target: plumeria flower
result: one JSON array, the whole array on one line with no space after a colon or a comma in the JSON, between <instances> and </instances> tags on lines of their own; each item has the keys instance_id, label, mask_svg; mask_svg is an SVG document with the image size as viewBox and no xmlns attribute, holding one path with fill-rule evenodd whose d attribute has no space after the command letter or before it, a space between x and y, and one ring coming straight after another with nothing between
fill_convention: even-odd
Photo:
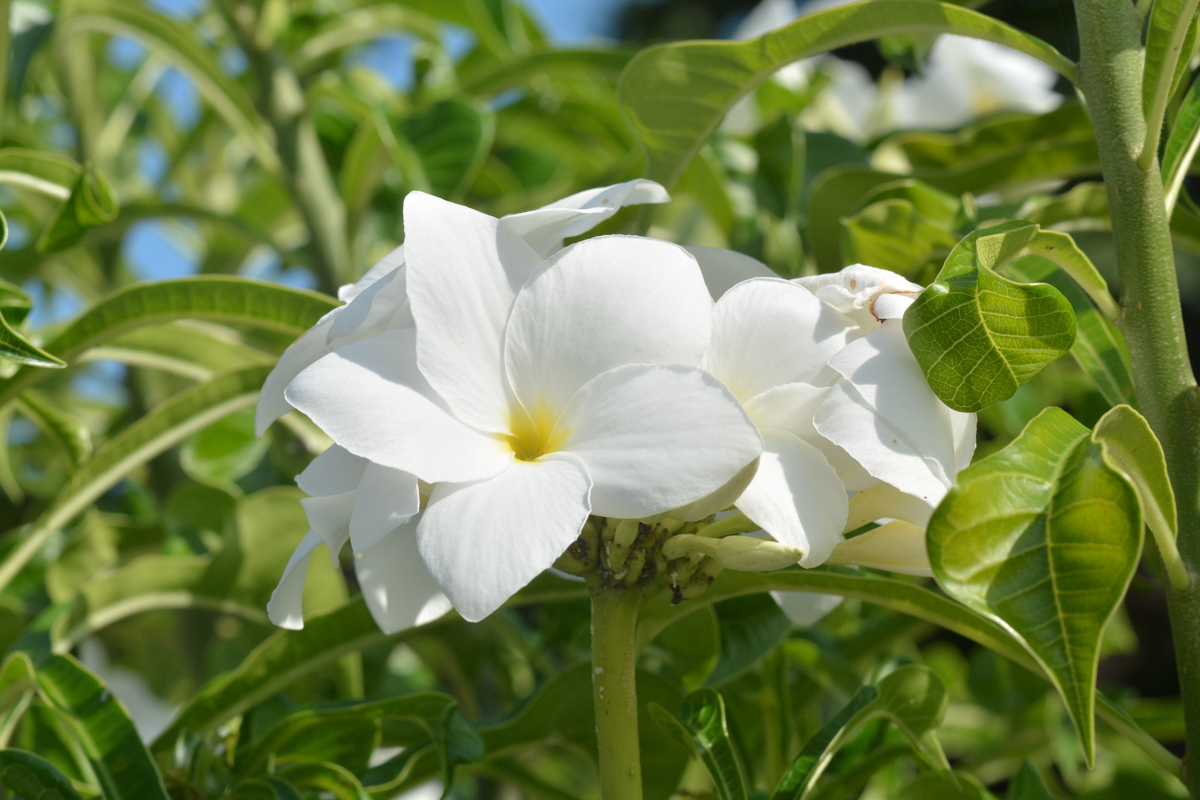
<instances>
[{"instance_id":1,"label":"plumeria flower","mask_svg":"<svg viewBox=\"0 0 1200 800\"><path fill-rule=\"evenodd\" d=\"M411 193L405 200L405 292L416 330L388 330L340 347L302 371L288 386L284 397L351 454L434 485L416 528L417 548L432 575L464 619L481 620L552 563L574 541L590 513L624 519L643 519L686 505L720 489L760 455L763 441L737 399L714 377L698 368L711 340L712 304L695 259L678 246L639 237L603 236L560 250L545 260L515 225L421 193Z\"/></svg>"},{"instance_id":2,"label":"plumeria flower","mask_svg":"<svg viewBox=\"0 0 1200 800\"><path fill-rule=\"evenodd\" d=\"M338 291L338 298L346 304L328 313L285 351L263 385L256 414L256 432L260 437L269 425L292 408L285 398L285 389L302 370L323 356L346 344L363 340L386 330L400 330L414 327L406 290L405 250L402 244L378 262L357 283L344 285ZM614 215L624 205L668 202L669 196L664 188L652 181L637 179L625 183L580 192L535 210L502 217L501 226L521 238L543 258L561 247L563 238L582 234Z\"/></svg>"},{"instance_id":3,"label":"plumeria flower","mask_svg":"<svg viewBox=\"0 0 1200 800\"><path fill-rule=\"evenodd\" d=\"M294 552L267 607L269 619L280 627L295 629L303 628L302 600L309 558L324 544L337 565L337 556L347 541L353 542L355 575L369 609L380 628L388 634L435 620L450 610L450 604L422 562L416 548L416 527L420 517L421 494L427 495L429 487L420 487L414 475L371 463L335 445L322 452L297 478L298 485L311 497L300 500L311 528Z\"/></svg>"}]
</instances>

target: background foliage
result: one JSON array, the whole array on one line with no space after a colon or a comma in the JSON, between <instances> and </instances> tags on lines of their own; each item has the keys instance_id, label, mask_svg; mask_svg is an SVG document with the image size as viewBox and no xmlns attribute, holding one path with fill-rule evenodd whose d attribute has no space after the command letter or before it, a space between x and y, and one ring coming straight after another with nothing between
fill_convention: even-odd
<instances>
[{"instance_id":1,"label":"background foliage","mask_svg":"<svg viewBox=\"0 0 1200 800\"><path fill-rule=\"evenodd\" d=\"M263 606L306 524L292 479L329 440L295 413L255 440L251 410L265 374L284 347L336 303L330 296L401 241L403 194L422 189L498 216L645 174L675 182L672 203L639 223L672 242L738 248L790 278L864 261L928 284L978 229L1015 219L1029 236L1068 231L1110 286L1119 288L1091 124L1072 96L1049 113L987 113L953 132L885 131L852 138L831 121L822 101L829 68L817 63L803 86L767 80L749 93L750 122L693 137L698 156L655 142L637 120L655 96L646 84L617 77L645 42L729 34L750 3L634 3L611 22L623 41L583 47L555 43L534 13L514 0L57 0L0 0L13 25L1 106L0 401L0 648L0 783L18 796L365 798L449 788L459 798L596 797L586 593L546 575L507 608L476 626L451 618L391 637L379 633L358 596L351 565L314 560L305 595L311 621L301 633L272 629ZM648 796L781 797L869 797L1186 797L1177 781L1105 723L1097 727L1095 770L1086 770L1068 710L1023 650L913 580L831 569L817 577L852 598L813 628L795 629L749 576L680 610L647 609L638 693ZM1113 406L1134 399L1120 337L1080 287L1028 252L1003 274L1055 284L1079 328L1055 346L1073 355L1024 380L982 413L978 460L1007 446L1045 406L1060 406L1089 429ZM1100 644L1099 688L1153 737L1170 746L1182 740L1182 717L1157 554L1149 549ZM1200 214L1183 187L1172 223L1193 357L1200 356ZM1070 4L999 0L985 10L1074 57L1078 53ZM885 86L920 68L913 47L894 42L839 49ZM598 232L638 231L638 209L623 211ZM1172 100L1172 116L1198 115L1184 79ZM1098 454L1102 446L1071 428L1071 448ZM1078 469L1108 469L1099 454Z\"/></svg>"}]
</instances>

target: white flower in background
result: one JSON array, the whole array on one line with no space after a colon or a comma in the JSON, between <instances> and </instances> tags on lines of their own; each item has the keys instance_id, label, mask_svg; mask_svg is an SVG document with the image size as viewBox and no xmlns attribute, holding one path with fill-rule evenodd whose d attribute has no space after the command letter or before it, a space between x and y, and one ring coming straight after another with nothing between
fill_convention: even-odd
<instances>
[{"instance_id":1,"label":"white flower in background","mask_svg":"<svg viewBox=\"0 0 1200 800\"><path fill-rule=\"evenodd\" d=\"M830 75L830 85L814 103L815 112L836 133L860 141L898 129L955 129L986 113L1009 110L1045 113L1058 107L1063 97L1053 90L1058 76L1049 66L1027 55L994 43L945 33L937 38L922 75L907 78L899 85L881 90L861 65L826 55L786 65L773 78L792 90L804 89L818 68ZM750 39L784 26L808 14L845 5L853 0L817 0L799 5L793 0L764 0L749 13L732 35L734 39ZM754 107L740 102L730 114L729 129L737 135L752 132L757 126Z\"/></svg>"},{"instance_id":2,"label":"white flower in background","mask_svg":"<svg viewBox=\"0 0 1200 800\"><path fill-rule=\"evenodd\" d=\"M416 547L416 527L420 517L421 488L413 475L384 467L353 455L336 444L320 454L297 478L297 483L310 497L301 501L311 528L289 561L266 609L271 622L284 628L297 629L303 627L302 599L308 563L314 551L324 543L334 560L348 539L353 543L355 573L365 600L380 629L389 634L436 619L448 611L451 605L423 564Z\"/></svg>"},{"instance_id":3,"label":"white flower in background","mask_svg":"<svg viewBox=\"0 0 1200 800\"><path fill-rule=\"evenodd\" d=\"M305 368L323 356L346 344L365 339L385 330L398 330L415 327L407 300L404 246L401 245L378 262L358 282L340 287L337 297L346 304L328 313L285 351L264 384L256 414L256 432L260 437L269 425L291 409L284 394L287 385ZM501 226L520 237L544 258L561 247L563 238L582 234L612 216L624 205L667 202L669 197L665 189L655 182L639 179L624 183L578 193L535 210L501 218Z\"/></svg>"},{"instance_id":4,"label":"white flower in background","mask_svg":"<svg viewBox=\"0 0 1200 800\"><path fill-rule=\"evenodd\" d=\"M545 261L514 225L419 192L405 199L406 295L417 330L387 330L338 348L303 371L287 388L286 398L349 452L376 465L407 473L435 485L416 528L417 548L433 576L466 620L482 619L553 562L576 538L590 513L625 519L641 519L686 505L721 488L761 453L762 441L740 404L717 379L697 368L711 340L712 304L694 258L675 245L637 237L603 236L561 250Z\"/></svg>"}]
</instances>

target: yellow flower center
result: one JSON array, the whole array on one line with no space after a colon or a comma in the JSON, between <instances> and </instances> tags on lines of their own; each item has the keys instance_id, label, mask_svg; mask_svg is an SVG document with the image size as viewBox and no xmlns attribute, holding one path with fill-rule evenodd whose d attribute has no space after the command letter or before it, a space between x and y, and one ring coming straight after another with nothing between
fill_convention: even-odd
<instances>
[{"instance_id":1,"label":"yellow flower center","mask_svg":"<svg viewBox=\"0 0 1200 800\"><path fill-rule=\"evenodd\" d=\"M564 444L570 433L558 424L558 414L553 412L542 403L538 403L531 411L520 407L511 410L509 421L510 435L504 437L506 443L511 449L518 460L530 462L557 450Z\"/></svg>"}]
</instances>

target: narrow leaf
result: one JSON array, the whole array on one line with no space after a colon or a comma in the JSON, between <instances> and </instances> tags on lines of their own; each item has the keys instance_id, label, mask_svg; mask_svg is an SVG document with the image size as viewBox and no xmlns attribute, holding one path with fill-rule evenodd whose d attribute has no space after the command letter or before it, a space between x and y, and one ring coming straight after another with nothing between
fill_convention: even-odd
<instances>
[{"instance_id":1,"label":"narrow leaf","mask_svg":"<svg viewBox=\"0 0 1200 800\"><path fill-rule=\"evenodd\" d=\"M284 766L277 770L279 777L298 789L326 794L337 800L369 800L364 787L355 775L337 764L327 763L301 762Z\"/></svg>"},{"instance_id":2,"label":"narrow leaf","mask_svg":"<svg viewBox=\"0 0 1200 800\"><path fill-rule=\"evenodd\" d=\"M1077 327L1069 301L1055 288L1046 284L1016 284L991 270L1022 251L1037 232L1037 226L1015 221L969 234L953 249L937 278L904 313L904 328L910 347L936 395L951 408L961 411L976 411L1012 396L1019 386L1066 353L1074 342Z\"/></svg>"},{"instance_id":3,"label":"narrow leaf","mask_svg":"<svg viewBox=\"0 0 1200 800\"><path fill-rule=\"evenodd\" d=\"M1162 162L1162 171L1164 190L1168 215L1172 212L1192 162L1200 145L1200 81L1193 83L1177 111L1173 128L1166 144Z\"/></svg>"},{"instance_id":4,"label":"narrow leaf","mask_svg":"<svg viewBox=\"0 0 1200 800\"><path fill-rule=\"evenodd\" d=\"M32 753L13 749L0 750L0 784L15 794L30 800L83 800L69 779L60 772L48 761Z\"/></svg>"},{"instance_id":5,"label":"narrow leaf","mask_svg":"<svg viewBox=\"0 0 1200 800\"><path fill-rule=\"evenodd\" d=\"M21 148L0 148L0 184L6 184L30 190L61 200L69 198L73 187L82 171L80 166L69 158L53 153Z\"/></svg>"},{"instance_id":6,"label":"narrow leaf","mask_svg":"<svg viewBox=\"0 0 1200 800\"><path fill-rule=\"evenodd\" d=\"M23 394L19 401L23 411L54 441L65 451L73 468L86 460L92 453L92 443L90 430L81 420L53 406L38 393L31 391Z\"/></svg>"},{"instance_id":7,"label":"narrow leaf","mask_svg":"<svg viewBox=\"0 0 1200 800\"><path fill-rule=\"evenodd\" d=\"M33 344L25 338L10 325L4 314L0 312L0 358L7 359L32 368L62 368L66 366L65 362Z\"/></svg>"},{"instance_id":8,"label":"narrow leaf","mask_svg":"<svg viewBox=\"0 0 1200 800\"><path fill-rule=\"evenodd\" d=\"M1056 800L1054 796L1049 793L1037 772L1026 760L1010 782L1006 800Z\"/></svg>"},{"instance_id":9,"label":"narrow leaf","mask_svg":"<svg viewBox=\"0 0 1200 800\"><path fill-rule=\"evenodd\" d=\"M691 693L685 699L678 719L657 704L650 707L651 716L666 730L674 732L679 740L686 744L704 764L712 780L717 796L721 800L747 800L747 790L745 773L731 741L727 726L724 701L716 690L706 687Z\"/></svg>"},{"instance_id":10,"label":"narrow leaf","mask_svg":"<svg viewBox=\"0 0 1200 800\"><path fill-rule=\"evenodd\" d=\"M1187 64L1178 64L1190 55L1190 49L1184 49L1185 41L1190 38L1194 47L1195 36L1193 23L1197 6L1196 0L1155 0L1150 12L1147 26L1142 96L1143 100L1143 110L1148 122L1162 124L1161 116L1154 121L1149 118L1154 107L1163 109L1174 88L1178 83Z\"/></svg>"},{"instance_id":11,"label":"narrow leaf","mask_svg":"<svg viewBox=\"0 0 1200 800\"><path fill-rule=\"evenodd\" d=\"M42 234L37 244L37 250L42 253L53 253L70 247L81 241L89 228L113 221L118 216L119 206L114 188L102 174L90 168L84 168L72 187L70 196L60 207Z\"/></svg>"},{"instance_id":12,"label":"narrow leaf","mask_svg":"<svg viewBox=\"0 0 1200 800\"><path fill-rule=\"evenodd\" d=\"M782 28L745 42L687 42L650 47L633 58L622 74L618 87L618 103L647 154L647 176L670 187L734 104L774 72L789 63L858 42L896 34L953 33L992 41L1026 53L1072 78L1075 65L1044 42L970 9L930 0L893 0L887 3L857 3L810 14Z\"/></svg>"},{"instance_id":13,"label":"narrow leaf","mask_svg":"<svg viewBox=\"0 0 1200 800\"><path fill-rule=\"evenodd\" d=\"M1007 626L1037 661L1063 697L1077 729L1089 764L1094 758L1095 681L1101 633L1122 598L1138 562L1142 543L1142 519L1137 494L1124 475L1109 465L1088 430L1058 408L1040 413L1008 447L961 472L957 483L933 515L928 528L929 555L939 586L970 608Z\"/></svg>"},{"instance_id":14,"label":"narrow leaf","mask_svg":"<svg viewBox=\"0 0 1200 800\"><path fill-rule=\"evenodd\" d=\"M53 656L38 670L38 680L47 698L65 715L82 744L100 783L103 796L108 800L169 800L156 764L141 741L127 711L98 678L70 656Z\"/></svg>"}]
</instances>

